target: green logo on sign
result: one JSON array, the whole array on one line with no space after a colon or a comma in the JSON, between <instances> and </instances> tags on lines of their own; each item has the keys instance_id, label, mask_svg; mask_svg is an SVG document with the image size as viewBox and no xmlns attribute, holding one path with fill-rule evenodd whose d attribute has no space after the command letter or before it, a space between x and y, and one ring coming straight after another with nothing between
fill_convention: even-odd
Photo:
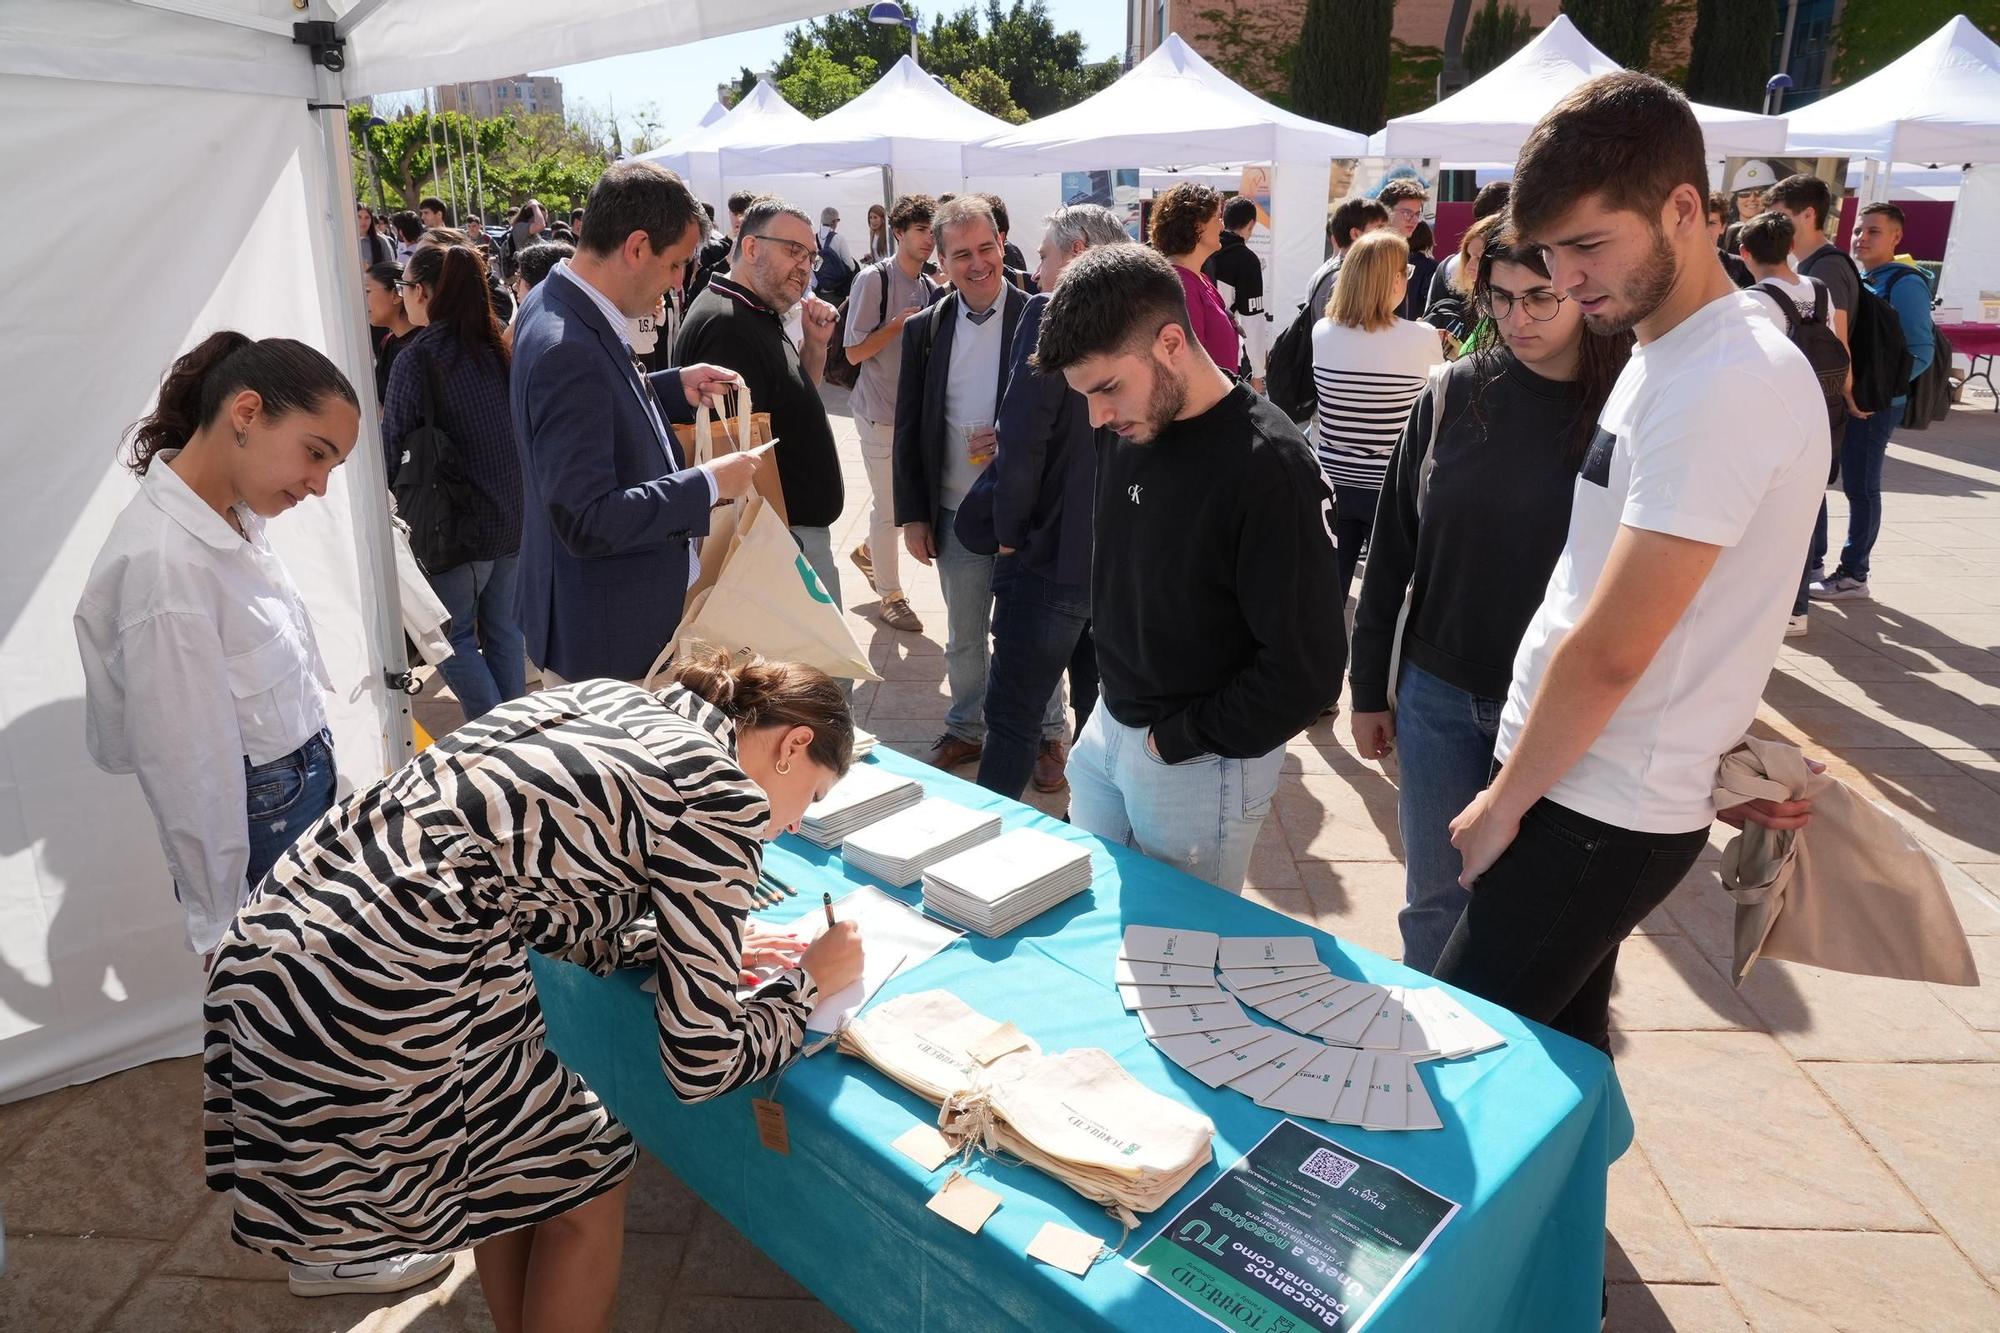
<instances>
[{"instance_id":1,"label":"green logo on sign","mask_svg":"<svg viewBox=\"0 0 2000 1333\"><path fill-rule=\"evenodd\" d=\"M834 601L824 590L815 573L802 554L795 558L796 568L809 594L816 600L830 605Z\"/></svg>"}]
</instances>

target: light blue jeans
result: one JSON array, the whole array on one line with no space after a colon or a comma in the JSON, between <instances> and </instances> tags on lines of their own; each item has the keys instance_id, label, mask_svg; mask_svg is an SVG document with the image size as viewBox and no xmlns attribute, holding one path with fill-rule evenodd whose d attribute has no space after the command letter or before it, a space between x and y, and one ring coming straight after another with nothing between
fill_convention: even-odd
<instances>
[{"instance_id":1,"label":"light blue jeans","mask_svg":"<svg viewBox=\"0 0 2000 1333\"><path fill-rule=\"evenodd\" d=\"M527 693L525 642L517 609L518 555L467 562L429 577L429 582L450 615L449 640L455 652L439 668L459 701L465 720L472 721L506 701Z\"/></svg>"},{"instance_id":2,"label":"light blue jeans","mask_svg":"<svg viewBox=\"0 0 2000 1333\"><path fill-rule=\"evenodd\" d=\"M1123 725L1101 702L1091 713L1072 751L1067 772L1071 795L1070 820L1078 828L1132 847L1232 893L1240 893L1256 839L1271 806L1284 756L1283 745L1257 758L1239 759L1208 754L1174 765L1155 757L1147 746L1147 729Z\"/></svg>"},{"instance_id":3,"label":"light blue jeans","mask_svg":"<svg viewBox=\"0 0 2000 1333\"><path fill-rule=\"evenodd\" d=\"M946 733L969 743L983 745L986 731L984 705L990 656L995 556L973 553L960 542L955 531L956 509L943 509L933 533L936 551L935 563L947 608L946 675L951 701L945 720ZM1042 739L1065 740L1068 730L1059 682L1043 711Z\"/></svg>"},{"instance_id":4,"label":"light blue jeans","mask_svg":"<svg viewBox=\"0 0 2000 1333\"><path fill-rule=\"evenodd\" d=\"M1405 662L1397 693L1396 748L1400 776L1398 821L1405 850L1406 902L1398 917L1406 966L1430 974L1472 896L1457 884L1463 860L1450 841L1449 823L1488 785L1503 700L1476 696Z\"/></svg>"}]
</instances>

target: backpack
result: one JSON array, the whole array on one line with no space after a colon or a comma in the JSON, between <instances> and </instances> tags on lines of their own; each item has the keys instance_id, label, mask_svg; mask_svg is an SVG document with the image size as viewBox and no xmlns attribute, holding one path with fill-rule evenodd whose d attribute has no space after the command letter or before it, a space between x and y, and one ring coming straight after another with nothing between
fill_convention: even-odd
<instances>
[{"instance_id":1,"label":"backpack","mask_svg":"<svg viewBox=\"0 0 2000 1333\"><path fill-rule=\"evenodd\" d=\"M1855 269L1859 293L1848 336L1854 380L1853 396L1857 407L1871 414L1887 408L1895 398L1907 394L1912 370L1912 357L1897 314L1888 300L1873 291L1847 254L1840 257Z\"/></svg>"},{"instance_id":2,"label":"backpack","mask_svg":"<svg viewBox=\"0 0 2000 1333\"><path fill-rule=\"evenodd\" d=\"M814 289L822 299L837 305L845 300L857 272L856 265L842 259L829 245L836 232L831 228L826 228L820 236L820 263L814 279Z\"/></svg>"},{"instance_id":3,"label":"backpack","mask_svg":"<svg viewBox=\"0 0 2000 1333\"><path fill-rule=\"evenodd\" d=\"M1805 356L1817 379L1828 416L1830 429L1837 433L1846 417L1845 386L1851 362L1849 354L1829 322L1830 300L1828 290L1820 280L1806 277L1813 293L1814 306L1810 316L1800 317L1793 301L1784 291L1767 283L1758 283L1747 289L1769 298L1777 307L1783 319L1787 335Z\"/></svg>"},{"instance_id":4,"label":"backpack","mask_svg":"<svg viewBox=\"0 0 2000 1333\"><path fill-rule=\"evenodd\" d=\"M846 294L837 305L834 336L829 339L822 378L824 382L851 390L858 381L860 366L849 355L843 340L850 310ZM894 262L893 258L885 258L869 266L878 272L878 329L887 319L887 268ZM936 292L927 290L927 298L934 298ZM928 278L920 275L920 280L929 286ZM847 295L852 293L851 279Z\"/></svg>"},{"instance_id":5,"label":"backpack","mask_svg":"<svg viewBox=\"0 0 2000 1333\"><path fill-rule=\"evenodd\" d=\"M1316 270L1309 285L1309 299L1271 345L1266 361L1265 384L1267 399L1295 421L1309 420L1318 406L1312 370L1311 330L1322 313L1312 308L1310 297L1337 259Z\"/></svg>"},{"instance_id":6,"label":"backpack","mask_svg":"<svg viewBox=\"0 0 2000 1333\"><path fill-rule=\"evenodd\" d=\"M410 528L410 547L426 574L437 575L474 559L471 543L477 494L456 444L439 423L434 382L435 366L425 357L422 408L418 423L400 441L401 457L392 491L397 513Z\"/></svg>"},{"instance_id":7,"label":"backpack","mask_svg":"<svg viewBox=\"0 0 2000 1333\"><path fill-rule=\"evenodd\" d=\"M1951 409L1952 397L1951 367L1954 350L1949 340L1932 320L1933 359L1923 372L1909 380L1906 407L1898 429L1921 431L1945 418ZM1887 286L1890 290L1913 270L1904 267L1889 278Z\"/></svg>"}]
</instances>

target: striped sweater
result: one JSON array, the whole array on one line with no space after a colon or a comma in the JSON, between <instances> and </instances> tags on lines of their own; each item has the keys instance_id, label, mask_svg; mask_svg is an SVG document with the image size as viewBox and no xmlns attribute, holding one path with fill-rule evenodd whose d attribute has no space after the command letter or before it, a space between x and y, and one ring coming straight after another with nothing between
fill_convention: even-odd
<instances>
[{"instance_id":1,"label":"striped sweater","mask_svg":"<svg viewBox=\"0 0 2000 1333\"><path fill-rule=\"evenodd\" d=\"M1372 332L1344 326L1324 317L1315 325L1312 333L1314 378L1317 400L1315 440L1321 469L1333 486L1361 490L1379 490L1393 449L1414 403L1424 389L1429 369L1445 360L1435 328L1399 319L1388 328Z\"/></svg>"}]
</instances>

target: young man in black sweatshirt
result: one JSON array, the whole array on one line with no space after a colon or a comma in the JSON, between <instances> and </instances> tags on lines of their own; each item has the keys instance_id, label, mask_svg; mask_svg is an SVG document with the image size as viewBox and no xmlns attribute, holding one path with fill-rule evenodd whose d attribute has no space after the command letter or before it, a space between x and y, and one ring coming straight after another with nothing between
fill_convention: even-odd
<instances>
[{"instance_id":1,"label":"young man in black sweatshirt","mask_svg":"<svg viewBox=\"0 0 2000 1333\"><path fill-rule=\"evenodd\" d=\"M1125 842L1233 893L1241 890L1251 851L1276 787L1285 745L1336 695L1346 658L1345 625L1325 597L1337 579L1330 492L1302 435L1280 410L1218 369L1193 337L1180 280L1163 256L1135 244L1088 250L1066 269L1043 318L1034 364L1064 377L1087 400L1091 425L1116 433L1098 468L1092 604L1102 695L1070 757L1071 818L1080 828Z\"/></svg>"}]
</instances>

